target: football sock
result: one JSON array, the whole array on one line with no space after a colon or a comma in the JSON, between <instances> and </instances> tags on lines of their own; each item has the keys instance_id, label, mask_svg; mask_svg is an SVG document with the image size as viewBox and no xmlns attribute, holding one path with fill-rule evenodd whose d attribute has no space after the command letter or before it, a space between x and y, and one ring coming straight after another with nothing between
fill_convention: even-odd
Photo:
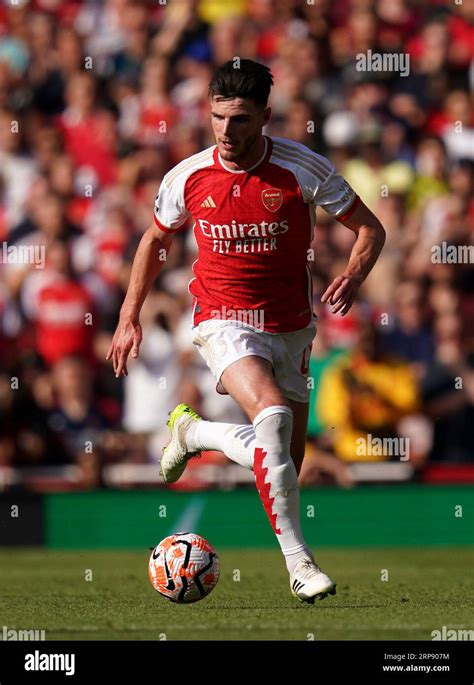
<instances>
[{"instance_id":1,"label":"football sock","mask_svg":"<svg viewBox=\"0 0 474 685\"><path fill-rule=\"evenodd\" d=\"M253 455L255 444L255 433L251 424L241 425L206 421L192 422L186 434L186 443L189 451L219 450L223 452L227 457L249 470L253 470Z\"/></svg>"},{"instance_id":2,"label":"football sock","mask_svg":"<svg viewBox=\"0 0 474 685\"><path fill-rule=\"evenodd\" d=\"M291 408L281 405L276 405L265 409L255 417L253 424L240 425L216 422L202 421L191 424L186 435L187 448L191 451L220 450L230 459L250 470L254 470L256 485L263 505L284 555L287 567L290 574L301 558L314 558L303 538L300 523L299 493L296 469L290 455L290 448L293 418Z\"/></svg>"},{"instance_id":3,"label":"football sock","mask_svg":"<svg viewBox=\"0 0 474 685\"><path fill-rule=\"evenodd\" d=\"M254 419L253 424L256 438L254 453L254 470L256 485L263 505L281 548L290 574L301 558L314 558L305 542L302 534L300 520L300 501L296 469L290 455L290 448L293 420L293 414L291 408L281 405L264 408Z\"/></svg>"}]
</instances>

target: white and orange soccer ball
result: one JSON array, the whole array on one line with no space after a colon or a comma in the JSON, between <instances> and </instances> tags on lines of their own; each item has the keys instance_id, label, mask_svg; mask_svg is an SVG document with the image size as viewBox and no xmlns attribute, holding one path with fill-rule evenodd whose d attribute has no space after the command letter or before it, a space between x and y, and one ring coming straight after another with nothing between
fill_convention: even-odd
<instances>
[{"instance_id":1,"label":"white and orange soccer ball","mask_svg":"<svg viewBox=\"0 0 474 685\"><path fill-rule=\"evenodd\" d=\"M163 539L153 550L149 560L148 573L151 582L155 590L168 599L177 603L191 603L199 601L209 594L218 582L220 570L219 558L213 546L201 536L193 533L177 533Z\"/></svg>"}]
</instances>

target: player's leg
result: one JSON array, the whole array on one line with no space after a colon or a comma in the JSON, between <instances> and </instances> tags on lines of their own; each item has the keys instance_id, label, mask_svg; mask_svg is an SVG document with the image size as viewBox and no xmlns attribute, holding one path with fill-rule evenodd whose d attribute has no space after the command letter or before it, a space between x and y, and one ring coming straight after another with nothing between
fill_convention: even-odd
<instances>
[{"instance_id":1,"label":"player's leg","mask_svg":"<svg viewBox=\"0 0 474 685\"><path fill-rule=\"evenodd\" d=\"M252 423L244 424L234 424L201 420L189 426L187 441L189 448L194 452L213 450L221 451L232 460L248 469L253 470L255 444L256 435ZM243 409L251 419L258 413L261 402L260 394L266 397L271 404L291 407L273 380L271 362L263 357L250 355L236 360L231 366L238 363L239 384L235 389L235 394L229 393L226 388L226 394L231 394L233 398ZM224 388L224 378L228 376L224 370L220 382ZM255 387L259 388L259 395L255 395ZM252 382L248 381L250 375Z\"/></svg>"},{"instance_id":2,"label":"player's leg","mask_svg":"<svg viewBox=\"0 0 474 685\"><path fill-rule=\"evenodd\" d=\"M292 410L292 426L289 450L291 454L293 471L296 484L292 493L286 492L292 521L293 531L300 530L300 513L299 492L297 478L304 458L308 418L309 404L308 363L315 327L310 326L306 329L290 334L270 338L272 353L272 379L283 396L285 402ZM290 573L290 582L293 593L302 601L313 601L314 597L323 598L327 593L335 594L335 583L318 567L310 550L305 546L305 553L297 552L293 554L285 552L281 538L280 541ZM258 416L253 418L254 426L258 420ZM258 445L258 430L256 429L256 440ZM270 495L274 494L270 487ZM265 482L269 481L266 475Z\"/></svg>"},{"instance_id":3,"label":"player's leg","mask_svg":"<svg viewBox=\"0 0 474 685\"><path fill-rule=\"evenodd\" d=\"M276 381L270 361L272 352L269 344L264 341L272 339L249 331L235 330L231 327L216 326L215 322L199 332L207 335L199 335L200 350L215 376L253 422L253 426L236 426L202 421L191 408L181 404L172 414L177 419L172 432L176 445L171 444L162 461L162 470L165 482L172 482L180 476L191 453L200 449L220 449L229 456L234 446L239 453L245 452L249 467L253 466L257 488L273 529L281 546L290 575L293 593L304 601L314 601L314 596L323 597L328 592L334 593L334 584L315 564L312 555L303 538L300 525L299 494L296 469L290 455L290 448L293 432L293 414L290 404ZM299 433L301 425L305 435L304 408L296 406ZM302 460L302 454L297 454L298 462ZM248 356L250 350L258 353Z\"/></svg>"},{"instance_id":4,"label":"player's leg","mask_svg":"<svg viewBox=\"0 0 474 685\"><path fill-rule=\"evenodd\" d=\"M251 460L258 489L265 509L282 548L290 571L300 558L312 556L302 537L300 525L299 500L296 469L289 455L293 424L293 416L291 408L273 376L271 363L266 359L251 355L237 360L225 369L220 378L222 385L249 417L253 424L253 432L247 452L251 451ZM213 433L214 423L195 420L195 416L186 416L179 424L182 428L182 440L188 453L204 449L223 449L228 454L230 445L224 440L220 446ZM162 471L167 482L172 482L175 473L184 468L178 461L173 469L168 469L169 451L162 460Z\"/></svg>"},{"instance_id":5,"label":"player's leg","mask_svg":"<svg viewBox=\"0 0 474 685\"><path fill-rule=\"evenodd\" d=\"M218 386L223 390L221 380L225 378L226 370L239 360L239 382L234 391L234 397L241 407L244 402L248 416L252 421L259 410L259 397L253 395L253 383L261 390L270 403L290 406L293 412L293 426L291 444L291 455L298 474L304 455L307 425L309 396L307 380L309 354L316 327L309 327L290 336L269 336L261 335L244 326L230 326L218 321L213 320L202 323L194 329L194 342L218 382ZM169 483L177 481L184 470L188 458L206 450L220 450L232 460L248 469L253 470L255 432L251 423L243 425L205 421L188 405L179 405L171 413L169 423L172 434L172 439L161 462L163 479ZM252 369L252 384L247 381L249 363ZM249 351L258 361L246 362ZM274 381L275 365L277 370L278 384ZM266 381L270 377L271 385Z\"/></svg>"},{"instance_id":6,"label":"player's leg","mask_svg":"<svg viewBox=\"0 0 474 685\"><path fill-rule=\"evenodd\" d=\"M304 540L301 532L299 494L296 468L290 456L290 444L294 435L292 411L278 387L274 387L274 377L265 373L265 366L269 373L271 368L268 362L257 357L247 357L232 365L232 372L225 377L230 394L235 388L235 399L240 399L246 411L245 399L249 400L248 413L253 416L253 425L241 426L226 425L220 441L214 437L214 432L219 432L224 424L205 422L185 414L179 422L184 453L194 448L220 449L228 454L235 444L236 453L245 452L255 474L256 485L264 507L283 553L290 576L290 584L293 594L302 601L314 602L315 598L322 598L335 592L334 582L320 570ZM252 378L251 367L255 367L255 377L259 383L246 388L247 393L241 398L242 388L241 378ZM300 464L304 446L299 438L296 442L299 451L295 453ZM186 459L176 466L179 476L186 466ZM269 392L268 397L272 403L265 408L264 389ZM194 413L188 405L180 405L173 413L182 409ZM301 418L302 408L296 407L297 415ZM238 434L233 438L228 438L235 430ZM205 429L201 435L199 430L205 423ZM245 366L246 376L240 374ZM239 431L247 431L243 437Z\"/></svg>"},{"instance_id":7,"label":"player's leg","mask_svg":"<svg viewBox=\"0 0 474 685\"><path fill-rule=\"evenodd\" d=\"M303 538L300 525L299 498L296 469L291 459L290 453L293 425L293 415L290 404L282 392L273 374L272 367L269 361L256 356L250 356L239 360L225 369L221 377L222 385L249 417L252 422L254 434L253 449L253 467L256 483L263 505L280 545L290 572L301 558L310 558L312 555Z\"/></svg>"},{"instance_id":8,"label":"player's leg","mask_svg":"<svg viewBox=\"0 0 474 685\"><path fill-rule=\"evenodd\" d=\"M314 331L303 331L294 336L277 338L259 334L244 326L229 326L215 320L201 323L194 331L194 342L218 382L218 387L225 391L221 384L232 374L238 381L230 392L252 421L261 409L274 405L289 406L293 412L293 424L290 452L298 474L303 460L308 413L306 369L300 358L303 352L308 352ZM171 412L169 424L173 436L161 462L161 470L164 481L170 483L179 479L190 457L206 450L220 450L232 460L253 471L256 432L252 424L243 425L205 421L188 405L179 405ZM277 365L281 383L275 382L273 362ZM285 393L280 389L283 383ZM237 374L235 365L239 363ZM255 353L247 358L249 352Z\"/></svg>"},{"instance_id":9,"label":"player's leg","mask_svg":"<svg viewBox=\"0 0 474 685\"><path fill-rule=\"evenodd\" d=\"M294 423L291 403L283 394L273 374L272 367L268 362L257 357L247 357L226 368L220 380L225 388L252 420L255 434L254 467L256 485L263 505L281 548L290 576L290 584L293 592L300 600L313 602L315 598L324 598L328 593L335 594L335 583L316 566L312 553L303 538L300 519L300 504L297 471L290 454ZM305 408L295 405L298 416L298 429L302 427L306 433ZM300 440L295 443L302 450L301 461L304 451Z\"/></svg>"},{"instance_id":10,"label":"player's leg","mask_svg":"<svg viewBox=\"0 0 474 685\"><path fill-rule=\"evenodd\" d=\"M172 434L170 443L165 449L161 464L161 473L164 481L168 483L175 482L181 475L189 458L205 450L220 450L232 460L253 471L253 462L255 435L252 424L241 425L203 421L192 408L185 405L179 405L171 412L168 424ZM221 378L227 368L239 362L241 394L251 398L252 390L247 386L248 356L255 357L258 361L252 363L252 374L255 382L265 389L265 393L275 403L287 403L275 383L269 388L266 382L267 377L272 377L271 350L266 336L258 333L251 328L215 320L201 322L193 331L193 342L204 359L216 380L218 390L227 394L221 383Z\"/></svg>"},{"instance_id":11,"label":"player's leg","mask_svg":"<svg viewBox=\"0 0 474 685\"><path fill-rule=\"evenodd\" d=\"M187 438L189 448L193 454L203 451L212 450L222 451L228 458L249 470L253 470L253 458L255 446L255 432L252 424L235 424L202 420L194 413L198 419L190 429ZM291 456L299 476L305 452L305 450L309 403L298 402L286 397L286 401L292 410L293 414L293 425L290 449ZM284 402L284 398L280 398L279 402Z\"/></svg>"},{"instance_id":12,"label":"player's leg","mask_svg":"<svg viewBox=\"0 0 474 685\"><path fill-rule=\"evenodd\" d=\"M194 451L216 450L221 451L232 460L248 469L253 471L253 458L255 434L252 424L234 424L201 420L196 424L191 442ZM293 424L290 451L298 475L301 469L305 452L308 418L309 402L302 402L286 397L280 392L278 399L279 402L288 404L293 411ZM268 365L271 371L271 364L262 358L261 363ZM247 391L244 385L242 390Z\"/></svg>"}]
</instances>

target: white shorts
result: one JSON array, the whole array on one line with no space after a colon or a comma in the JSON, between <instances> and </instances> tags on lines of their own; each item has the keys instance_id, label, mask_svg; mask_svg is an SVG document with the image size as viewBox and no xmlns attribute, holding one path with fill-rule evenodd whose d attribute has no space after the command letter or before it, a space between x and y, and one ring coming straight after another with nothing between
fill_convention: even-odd
<instances>
[{"instance_id":1,"label":"white shorts","mask_svg":"<svg viewBox=\"0 0 474 685\"><path fill-rule=\"evenodd\" d=\"M239 359L252 355L261 357L271 362L275 377L283 393L287 398L304 403L309 401L309 392L307 380L309 371L309 362L312 343L316 333L316 322L312 321L306 328L283 334L272 334L242 324L220 319L211 319L202 322L193 328L193 342L206 362L217 382L216 389L220 394L228 394L220 381L221 376L225 369Z\"/></svg>"}]
</instances>

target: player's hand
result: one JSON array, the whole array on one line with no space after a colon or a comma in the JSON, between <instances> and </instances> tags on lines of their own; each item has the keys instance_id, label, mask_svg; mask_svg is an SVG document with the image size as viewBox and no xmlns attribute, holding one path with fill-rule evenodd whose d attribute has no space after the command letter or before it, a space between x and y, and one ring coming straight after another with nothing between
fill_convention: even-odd
<instances>
[{"instance_id":1,"label":"player's hand","mask_svg":"<svg viewBox=\"0 0 474 685\"><path fill-rule=\"evenodd\" d=\"M361 282L353 277L338 276L333 281L321 297L321 302L331 304L333 313L340 312L342 317L348 312L354 301L357 295Z\"/></svg>"},{"instance_id":2,"label":"player's hand","mask_svg":"<svg viewBox=\"0 0 474 685\"><path fill-rule=\"evenodd\" d=\"M124 319L120 319L107 355L106 360L112 359L115 376L128 375L127 364L127 359L130 353L134 358L138 357L139 349L142 339L142 330L140 322L128 318Z\"/></svg>"}]
</instances>

